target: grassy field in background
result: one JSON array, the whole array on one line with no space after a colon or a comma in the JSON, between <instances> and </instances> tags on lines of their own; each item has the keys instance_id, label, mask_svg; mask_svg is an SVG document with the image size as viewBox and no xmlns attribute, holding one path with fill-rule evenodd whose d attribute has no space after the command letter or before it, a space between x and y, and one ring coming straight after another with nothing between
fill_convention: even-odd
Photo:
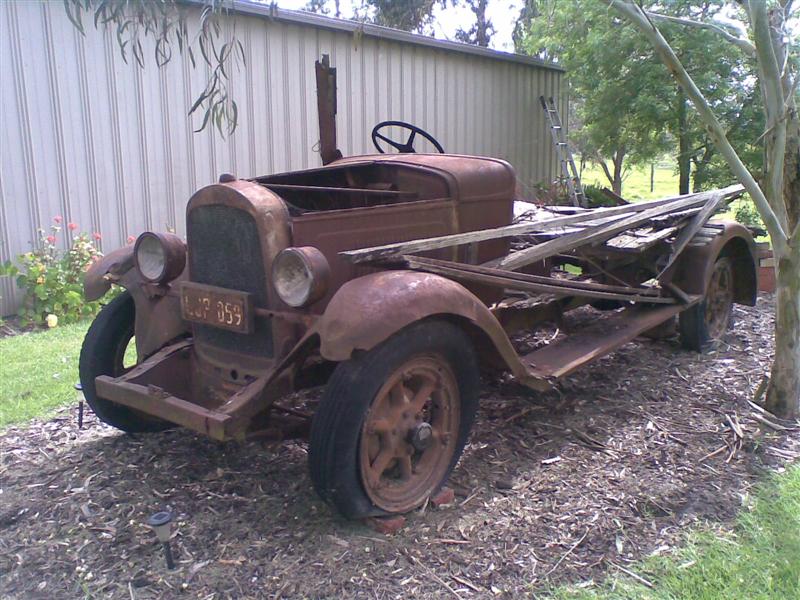
<instances>
[{"instance_id":1,"label":"grassy field in background","mask_svg":"<svg viewBox=\"0 0 800 600\"><path fill-rule=\"evenodd\" d=\"M45 331L28 333L0 339L0 427L46 416L54 410L73 400L76 393L73 387L78 381L78 360L82 341L90 322L84 322L61 326Z\"/></svg>"},{"instance_id":2,"label":"grassy field in background","mask_svg":"<svg viewBox=\"0 0 800 600\"><path fill-rule=\"evenodd\" d=\"M653 192L650 191L650 166L644 166L631 169L623 179L622 196L629 200L649 200L668 196L677 195L679 191L678 176L675 165L663 162L655 166ZM584 185L595 185L601 187L612 187L601 168L592 164L587 164L581 178Z\"/></svg>"},{"instance_id":3,"label":"grassy field in background","mask_svg":"<svg viewBox=\"0 0 800 600\"><path fill-rule=\"evenodd\" d=\"M649 200L678 195L679 191L678 175L675 164L663 160L655 166L653 181L653 189L651 193L651 175L649 166L638 167L630 170L623 180L622 196L628 200ZM599 187L611 187L601 168L588 163L581 177L583 185L595 185ZM746 194L743 198L733 201L726 211L718 213L714 218L719 219L736 220L735 216L737 209L741 203L753 203ZM768 236L759 237L757 241L769 241Z\"/></svg>"},{"instance_id":4,"label":"grassy field in background","mask_svg":"<svg viewBox=\"0 0 800 600\"><path fill-rule=\"evenodd\" d=\"M685 546L672 556L651 557L632 570L652 587L621 573L615 573L597 587L566 587L555 591L552 596L559 600L621 600L625 599L670 600L684 599L701 600L726 600L744 598L752 600L779 600L800 598L800 465L792 465L785 473L773 477L756 492L752 506L741 513L732 532L709 526L690 533Z\"/></svg>"}]
</instances>

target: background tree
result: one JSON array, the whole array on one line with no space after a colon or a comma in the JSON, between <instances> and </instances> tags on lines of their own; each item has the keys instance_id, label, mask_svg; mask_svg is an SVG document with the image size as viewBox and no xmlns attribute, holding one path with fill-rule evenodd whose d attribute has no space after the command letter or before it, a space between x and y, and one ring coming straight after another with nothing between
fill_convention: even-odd
<instances>
[{"instance_id":1,"label":"background tree","mask_svg":"<svg viewBox=\"0 0 800 600\"><path fill-rule=\"evenodd\" d=\"M755 61L754 76L758 82L765 121L765 130L760 138L764 145L764 170L759 181L747 167L728 140L725 130L705 97L652 20L665 20L660 15L649 13L630 0L611 0L611 6L637 28L652 45L660 59L686 92L719 152L753 199L770 235L775 259L776 287L775 354L767 390L766 407L777 415L790 418L800 416L800 119L798 115L798 47L796 35L787 25L794 16L792 12L793 0L744 0L741 7L730 6L747 26L749 39L736 36L717 25L689 19L682 20L681 24L716 31Z\"/></svg>"},{"instance_id":2,"label":"background tree","mask_svg":"<svg viewBox=\"0 0 800 600\"><path fill-rule=\"evenodd\" d=\"M667 127L675 93L665 85L666 77L656 68L658 64L647 44L633 31L609 20L606 7L600 2L581 3L544 0L531 8L531 24L527 31L523 47L530 54L558 62L568 70L571 101L576 104L583 131L579 135L587 141L586 147L593 152L588 158L601 167L615 193L621 194L624 173L630 166L651 162L668 149Z\"/></svg>"},{"instance_id":3,"label":"background tree","mask_svg":"<svg viewBox=\"0 0 800 600\"><path fill-rule=\"evenodd\" d=\"M495 29L486 13L488 4L488 0L453 0L453 5L456 6L463 3L471 10L475 17L475 23L468 29L459 28L456 33L456 39L461 42L484 47L488 47Z\"/></svg>"},{"instance_id":4,"label":"background tree","mask_svg":"<svg viewBox=\"0 0 800 600\"><path fill-rule=\"evenodd\" d=\"M443 6L446 0L362 0L362 8L364 19L379 25L412 32L432 35L433 11L437 4Z\"/></svg>"},{"instance_id":5,"label":"background tree","mask_svg":"<svg viewBox=\"0 0 800 600\"><path fill-rule=\"evenodd\" d=\"M745 98L752 100L755 83L750 75L753 66L748 56L730 52L730 43L715 31L707 28L687 28L680 23L681 19L708 21L724 14L727 6L725 0L709 0L699 3L694 0L670 0L657 5L665 18L662 27L672 41L673 49L697 84L706 91L706 98L717 113L725 129L737 128L747 135L762 130L763 118L752 119L759 113L751 110L744 114L738 109L745 104ZM686 194L692 189L698 191L710 184L708 170L714 162L719 176L728 182L734 177L723 161L715 160L718 155L701 120L690 110L688 98L682 88L670 85L668 74L662 71L665 78L664 85L675 92L672 118L668 128L677 142L675 154L679 178L679 193ZM748 168L761 171L761 154L749 155Z\"/></svg>"}]
</instances>

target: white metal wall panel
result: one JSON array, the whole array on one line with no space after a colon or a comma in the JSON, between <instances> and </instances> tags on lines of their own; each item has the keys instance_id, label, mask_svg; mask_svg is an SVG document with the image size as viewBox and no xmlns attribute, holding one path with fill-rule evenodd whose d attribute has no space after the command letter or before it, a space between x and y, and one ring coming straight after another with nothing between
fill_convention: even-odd
<instances>
[{"instance_id":1,"label":"white metal wall panel","mask_svg":"<svg viewBox=\"0 0 800 600\"><path fill-rule=\"evenodd\" d=\"M343 31L290 19L241 14L228 18L225 27L234 27L244 47L248 66L233 74L231 85L240 110L238 130L225 140L213 129L194 134L201 117L188 118L187 109L205 84L207 68L192 68L188 58L179 56L160 69L152 63L152 49L144 49L149 62L143 70L131 60L123 62L113 34L95 29L87 17L85 37L70 24L61 1L11 1L0 3L0 261L4 261L32 248L40 229L48 229L55 214L80 224L82 230L102 233L102 249L111 250L145 229L173 229L184 235L184 205L192 193L227 171L244 177L319 166L314 61L325 52L338 69L338 141L344 155L371 153L370 130L377 121L395 119L416 123L436 136L448 152L496 156L510 161L517 170L523 192L539 181L551 181L558 167L538 98L541 94L558 96L566 115L566 96L560 93L563 75L559 70L431 45L430 40L397 40ZM14 312L16 292L9 278L0 278L0 314Z\"/></svg>"}]
</instances>

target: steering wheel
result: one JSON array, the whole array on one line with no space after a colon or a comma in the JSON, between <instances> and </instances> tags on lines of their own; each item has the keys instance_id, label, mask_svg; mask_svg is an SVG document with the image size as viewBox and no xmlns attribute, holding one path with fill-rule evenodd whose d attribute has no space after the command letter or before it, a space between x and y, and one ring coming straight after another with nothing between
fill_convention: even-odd
<instances>
[{"instance_id":1,"label":"steering wheel","mask_svg":"<svg viewBox=\"0 0 800 600\"><path fill-rule=\"evenodd\" d=\"M416 153L413 145L417 134L428 140L436 149L440 153L444 154L444 151L439 142L428 133L416 126L402 121L390 121L379 122L373 129L371 135L373 144L380 153L385 153L385 150L379 145L378 140L382 140L402 153ZM392 126L395 126L409 130L410 133L405 143L396 142L384 135L378 130Z\"/></svg>"}]
</instances>

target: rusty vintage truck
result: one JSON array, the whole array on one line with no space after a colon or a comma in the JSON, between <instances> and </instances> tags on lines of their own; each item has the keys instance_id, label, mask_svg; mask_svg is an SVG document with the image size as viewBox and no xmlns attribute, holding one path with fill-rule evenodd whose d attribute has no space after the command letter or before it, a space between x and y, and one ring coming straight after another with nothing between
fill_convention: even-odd
<instances>
[{"instance_id":1,"label":"rusty vintage truck","mask_svg":"<svg viewBox=\"0 0 800 600\"><path fill-rule=\"evenodd\" d=\"M721 202L739 192L735 188L654 202L597 209L559 208L545 217L514 221L515 173L507 162L493 158L447 154L431 135L408 123L384 122L372 131L378 154L343 158L335 142L335 71L324 61L317 64L322 167L248 179L227 175L191 196L186 211L187 239L168 233L142 232L134 245L111 252L89 270L84 281L87 299L100 298L113 282L126 290L103 308L86 335L80 358L80 376L87 402L102 421L127 432L154 432L180 425L222 441L278 431L284 436L308 435L310 476L319 495L348 518L401 513L421 505L443 485L465 446L477 407L481 370L504 370L534 390L549 390L558 379L640 335L676 321L684 345L700 351L724 334L733 303L754 304L757 288L753 238L748 230L735 224L705 222ZM522 355L516 351L510 336L589 305L600 309L592 323ZM326 386L314 412L282 402L300 389ZM139 359L136 365L125 366L124 355L133 338ZM388 134L389 127L406 129L408 138L398 143ZM427 154L413 152L422 138L437 150ZM511 249L511 241L525 238L528 247ZM384 153L387 143L399 152Z\"/></svg>"}]
</instances>

